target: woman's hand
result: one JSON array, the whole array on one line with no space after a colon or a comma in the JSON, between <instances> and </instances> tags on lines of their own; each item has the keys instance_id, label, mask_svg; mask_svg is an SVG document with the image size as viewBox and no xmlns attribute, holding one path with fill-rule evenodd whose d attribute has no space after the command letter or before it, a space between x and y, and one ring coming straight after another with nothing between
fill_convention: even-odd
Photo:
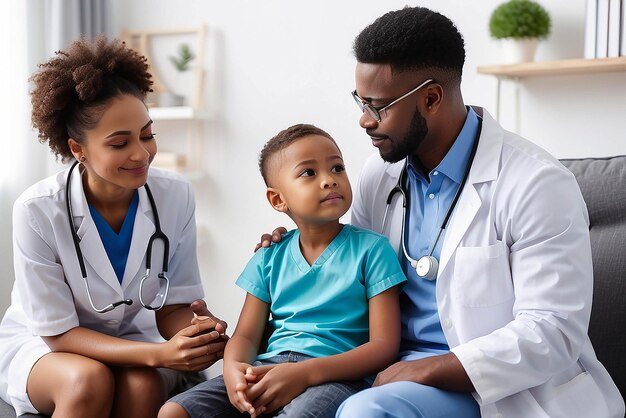
<instances>
[{"instance_id":1,"label":"woman's hand","mask_svg":"<svg viewBox=\"0 0 626 418\"><path fill-rule=\"evenodd\" d=\"M197 299L191 303L190 307L193 312L195 316L191 321L191 324L195 324L201 321L209 319L214 321L214 326L215 330L221 334L225 334L227 327L227 323L216 317L209 311L205 301L201 299Z\"/></svg>"},{"instance_id":2,"label":"woman's hand","mask_svg":"<svg viewBox=\"0 0 626 418\"><path fill-rule=\"evenodd\" d=\"M266 233L261 236L261 242L257 243L254 250L256 252L259 248L264 247L269 247L272 242L276 243L280 242L282 238L282 234L286 233L287 229L283 227L278 227L273 231L271 235Z\"/></svg>"},{"instance_id":3,"label":"woman's hand","mask_svg":"<svg viewBox=\"0 0 626 418\"><path fill-rule=\"evenodd\" d=\"M206 369L223 357L224 350L228 337L218 332L214 321L206 320L191 325L183 329L177 333L168 341L160 345L156 367L165 367L181 371L198 371Z\"/></svg>"}]
</instances>

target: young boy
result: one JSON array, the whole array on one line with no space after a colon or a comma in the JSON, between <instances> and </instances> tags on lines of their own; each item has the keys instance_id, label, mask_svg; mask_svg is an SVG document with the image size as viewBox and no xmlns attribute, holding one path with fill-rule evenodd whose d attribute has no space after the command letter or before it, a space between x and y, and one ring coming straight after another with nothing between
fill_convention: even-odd
<instances>
[{"instance_id":1,"label":"young boy","mask_svg":"<svg viewBox=\"0 0 626 418\"><path fill-rule=\"evenodd\" d=\"M224 374L173 398L160 409L159 418L253 416L282 412L287 417L334 417L336 409L348 396L369 386L367 379L396 360L400 339L399 303L397 285L405 280L395 252L383 235L340 223L338 219L348 211L352 200L351 188L338 146L328 133L312 125L301 124L285 129L265 144L260 156L259 166L267 187L267 199L275 210L286 213L299 228L284 235L280 243L258 250L238 279L236 284L248 291L235 332L226 347L224 358ZM265 352L257 355L267 325L273 330Z\"/></svg>"}]
</instances>

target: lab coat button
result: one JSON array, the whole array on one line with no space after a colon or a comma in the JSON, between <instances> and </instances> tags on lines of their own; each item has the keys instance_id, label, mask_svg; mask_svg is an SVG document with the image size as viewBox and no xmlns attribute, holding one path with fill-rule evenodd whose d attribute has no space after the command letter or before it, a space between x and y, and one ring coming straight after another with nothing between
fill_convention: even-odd
<instances>
[{"instance_id":1,"label":"lab coat button","mask_svg":"<svg viewBox=\"0 0 626 418\"><path fill-rule=\"evenodd\" d=\"M108 325L115 325L119 324L119 320L111 319L112 320L107 320L105 323Z\"/></svg>"},{"instance_id":2,"label":"lab coat button","mask_svg":"<svg viewBox=\"0 0 626 418\"><path fill-rule=\"evenodd\" d=\"M446 328L450 328L452 325L452 321L448 318L444 318L443 323L444 327Z\"/></svg>"}]
</instances>

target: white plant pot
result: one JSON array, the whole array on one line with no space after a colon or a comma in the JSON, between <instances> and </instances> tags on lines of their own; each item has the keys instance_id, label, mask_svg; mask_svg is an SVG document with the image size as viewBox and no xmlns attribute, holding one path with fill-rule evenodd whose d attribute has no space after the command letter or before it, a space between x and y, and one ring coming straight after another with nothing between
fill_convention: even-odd
<instances>
[{"instance_id":1,"label":"white plant pot","mask_svg":"<svg viewBox=\"0 0 626 418\"><path fill-rule=\"evenodd\" d=\"M534 61L535 52L539 43L539 38L523 38L521 39L505 38L500 40L503 50L505 63L512 64Z\"/></svg>"}]
</instances>

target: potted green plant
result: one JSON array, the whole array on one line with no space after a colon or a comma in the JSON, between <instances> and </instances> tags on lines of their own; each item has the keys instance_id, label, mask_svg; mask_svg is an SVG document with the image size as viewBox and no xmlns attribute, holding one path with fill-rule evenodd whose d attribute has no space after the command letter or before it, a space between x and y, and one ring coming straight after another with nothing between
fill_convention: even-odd
<instances>
[{"instance_id":1,"label":"potted green plant","mask_svg":"<svg viewBox=\"0 0 626 418\"><path fill-rule=\"evenodd\" d=\"M189 64L195 57L190 48L188 44L180 44L178 51L178 56L169 56L170 60L178 71L181 72L188 70Z\"/></svg>"},{"instance_id":2,"label":"potted green plant","mask_svg":"<svg viewBox=\"0 0 626 418\"><path fill-rule=\"evenodd\" d=\"M539 41L546 38L550 34L551 24L550 16L546 9L536 2L531 0L510 0L496 7L492 13L489 23L490 36L499 40L504 45L505 61L509 63L532 61Z\"/></svg>"},{"instance_id":3,"label":"potted green plant","mask_svg":"<svg viewBox=\"0 0 626 418\"><path fill-rule=\"evenodd\" d=\"M170 61L174 66L179 76L188 70L190 62L196 57L192 52L188 44L181 44L178 49L178 55L169 57ZM160 106L166 107L173 106L182 106L185 100L185 96L172 92L162 92L159 98Z\"/></svg>"}]
</instances>

